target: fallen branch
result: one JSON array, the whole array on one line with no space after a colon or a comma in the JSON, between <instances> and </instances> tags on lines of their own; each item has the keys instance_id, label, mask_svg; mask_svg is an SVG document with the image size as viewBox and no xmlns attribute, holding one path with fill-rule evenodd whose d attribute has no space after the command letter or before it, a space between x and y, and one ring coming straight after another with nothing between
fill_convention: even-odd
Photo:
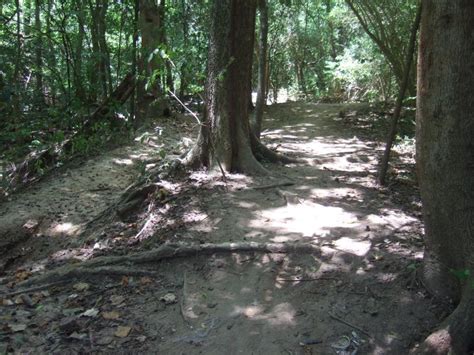
<instances>
[{"instance_id":1,"label":"fallen branch","mask_svg":"<svg viewBox=\"0 0 474 355\"><path fill-rule=\"evenodd\" d=\"M64 281L58 281L38 286L20 290L12 291L13 292L4 293L0 294L0 296L5 297L9 297L17 295L22 294L30 293L44 290L54 286L59 285L66 282L66 280L62 280Z\"/></svg>"},{"instance_id":2,"label":"fallen branch","mask_svg":"<svg viewBox=\"0 0 474 355\"><path fill-rule=\"evenodd\" d=\"M185 312L187 293L186 272L184 272L183 276L182 295L181 301L180 304L180 312L184 322L191 328L193 328L192 327L186 315L186 310Z\"/></svg>"},{"instance_id":3,"label":"fallen branch","mask_svg":"<svg viewBox=\"0 0 474 355\"><path fill-rule=\"evenodd\" d=\"M284 187L293 186L296 184L292 182L282 182L284 183L279 183L267 185L253 187L252 189L257 190L269 189L277 187Z\"/></svg>"},{"instance_id":4,"label":"fallen branch","mask_svg":"<svg viewBox=\"0 0 474 355\"><path fill-rule=\"evenodd\" d=\"M122 256L102 256L77 264L67 265L45 272L44 274L33 277L18 284L19 287L26 287L38 284L54 282L65 279L70 280L84 278L84 276L100 274L106 272L110 273L113 270L123 274L140 273L150 273L142 270L130 269L130 266L156 262L166 259L182 257L189 257L219 253L246 253L253 252L275 254L288 254L292 253L305 254L319 254L319 248L310 244L261 243L249 242L242 243L202 244L165 244L155 249ZM104 266L121 265L120 269L105 269Z\"/></svg>"},{"instance_id":5,"label":"fallen branch","mask_svg":"<svg viewBox=\"0 0 474 355\"><path fill-rule=\"evenodd\" d=\"M318 277L316 278L300 278L302 279L294 278L287 278L289 279L283 278L276 278L276 281L283 282L307 282L323 280L339 280L338 278L332 277Z\"/></svg>"}]
</instances>

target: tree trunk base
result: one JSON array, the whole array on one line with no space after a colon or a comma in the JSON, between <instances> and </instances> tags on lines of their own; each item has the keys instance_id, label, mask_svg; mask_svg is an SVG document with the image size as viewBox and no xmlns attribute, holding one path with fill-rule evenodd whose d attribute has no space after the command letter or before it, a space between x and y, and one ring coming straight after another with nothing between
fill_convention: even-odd
<instances>
[{"instance_id":1,"label":"tree trunk base","mask_svg":"<svg viewBox=\"0 0 474 355\"><path fill-rule=\"evenodd\" d=\"M444 355L448 354L457 355L472 354L474 351L474 286L472 281L465 286L464 293L460 303L451 315L447 317L440 327L428 336L424 341L420 347L412 352L414 354L425 354Z\"/></svg>"}]
</instances>

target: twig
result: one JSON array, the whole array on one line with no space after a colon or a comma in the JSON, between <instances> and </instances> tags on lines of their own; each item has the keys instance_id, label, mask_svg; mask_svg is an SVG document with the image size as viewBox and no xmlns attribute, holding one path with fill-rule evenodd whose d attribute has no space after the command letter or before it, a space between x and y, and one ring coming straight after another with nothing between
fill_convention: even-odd
<instances>
[{"instance_id":1,"label":"twig","mask_svg":"<svg viewBox=\"0 0 474 355\"><path fill-rule=\"evenodd\" d=\"M195 118L198 123L199 127L204 125L196 114L185 105L175 94L175 93L168 89L168 91L172 96L173 98L177 100L180 105ZM227 180L226 175L219 159L215 153L215 151L214 146L212 142L212 138L210 136L209 141L210 147L213 153L222 175L224 183L227 183Z\"/></svg>"},{"instance_id":2,"label":"twig","mask_svg":"<svg viewBox=\"0 0 474 355\"><path fill-rule=\"evenodd\" d=\"M253 187L254 190L260 190L273 188L278 187L292 186L296 184L292 182L282 182L284 183L279 183L267 185Z\"/></svg>"},{"instance_id":3,"label":"twig","mask_svg":"<svg viewBox=\"0 0 474 355\"><path fill-rule=\"evenodd\" d=\"M29 293L43 290L53 286L68 282L65 280L60 280L58 281L38 286L25 289L21 290L19 290L1 294L2 297L8 297L26 293Z\"/></svg>"},{"instance_id":4,"label":"twig","mask_svg":"<svg viewBox=\"0 0 474 355\"><path fill-rule=\"evenodd\" d=\"M180 312L183 319L186 324L191 328L193 328L192 327L187 318L185 313L186 291L186 272L184 272L183 277L182 296L182 298L180 304Z\"/></svg>"},{"instance_id":5,"label":"twig","mask_svg":"<svg viewBox=\"0 0 474 355\"><path fill-rule=\"evenodd\" d=\"M188 112L194 117L200 126L204 125L203 124L197 115L184 104L176 95L176 94L169 89L168 88L168 93L171 94L174 99Z\"/></svg>"},{"instance_id":6,"label":"twig","mask_svg":"<svg viewBox=\"0 0 474 355\"><path fill-rule=\"evenodd\" d=\"M338 280L338 278L330 277L320 277L316 278L303 278L299 279L295 278L291 278L287 279L283 278L277 278L276 281L289 282L297 282L301 281L302 282L306 282L322 280Z\"/></svg>"},{"instance_id":7,"label":"twig","mask_svg":"<svg viewBox=\"0 0 474 355\"><path fill-rule=\"evenodd\" d=\"M374 337L366 331L361 328L346 321L329 312L328 311L329 316L333 319L338 321L354 329L355 329L368 336L369 338L374 339Z\"/></svg>"},{"instance_id":8,"label":"twig","mask_svg":"<svg viewBox=\"0 0 474 355\"><path fill-rule=\"evenodd\" d=\"M103 293L114 288L121 287L122 287L122 283L116 283L118 284L109 285L104 288L101 289L93 292L88 293L87 296L88 297L90 297L99 294Z\"/></svg>"}]
</instances>

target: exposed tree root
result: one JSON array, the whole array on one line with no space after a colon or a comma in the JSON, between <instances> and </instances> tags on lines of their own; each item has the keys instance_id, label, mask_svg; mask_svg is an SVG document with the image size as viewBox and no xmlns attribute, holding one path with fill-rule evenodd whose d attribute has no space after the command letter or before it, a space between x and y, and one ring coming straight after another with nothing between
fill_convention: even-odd
<instances>
[{"instance_id":1,"label":"exposed tree root","mask_svg":"<svg viewBox=\"0 0 474 355\"><path fill-rule=\"evenodd\" d=\"M130 266L156 262L166 259L182 257L188 257L221 253L254 252L275 254L280 253L319 254L319 248L309 244L260 243L247 242L245 243L199 244L165 244L158 248L149 251L139 252L122 256L108 256L98 257L94 259L77 264L67 265L48 271L41 275L29 279L18 284L17 287L28 287L39 284L46 283L53 283L62 280L72 280L84 278L88 276L100 274L121 274L125 275L138 274L146 274L150 271L131 269ZM122 267L106 268L118 264Z\"/></svg>"},{"instance_id":2,"label":"exposed tree root","mask_svg":"<svg viewBox=\"0 0 474 355\"><path fill-rule=\"evenodd\" d=\"M271 163L277 163L288 164L301 162L300 160L288 157L277 153L271 150L258 140L258 138L251 131L250 138L252 151L257 160L262 161L267 161Z\"/></svg>"},{"instance_id":3,"label":"exposed tree root","mask_svg":"<svg viewBox=\"0 0 474 355\"><path fill-rule=\"evenodd\" d=\"M148 197L152 194L159 190L161 186L152 182L151 184L146 184L142 186L132 185L132 188L127 189L127 190L122 196L120 200L115 207L116 213L123 219L125 218L135 211L139 210L139 208Z\"/></svg>"}]
</instances>

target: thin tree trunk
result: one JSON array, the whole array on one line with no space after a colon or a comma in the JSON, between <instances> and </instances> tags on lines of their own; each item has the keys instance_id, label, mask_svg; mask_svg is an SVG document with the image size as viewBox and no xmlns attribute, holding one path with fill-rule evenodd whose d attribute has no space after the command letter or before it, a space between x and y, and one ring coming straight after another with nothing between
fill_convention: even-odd
<instances>
[{"instance_id":1,"label":"thin tree trunk","mask_svg":"<svg viewBox=\"0 0 474 355\"><path fill-rule=\"evenodd\" d=\"M101 89L102 92L101 97L107 97L107 88L105 84L105 75L103 72L101 62L101 55L99 42L98 37L98 13L97 2L100 0L96 0L96 3L93 3L93 0L89 0L89 8L91 17L90 28L91 39L92 49L92 67L89 73L91 86L90 91L91 101L95 103L98 99L98 94Z\"/></svg>"},{"instance_id":2,"label":"thin tree trunk","mask_svg":"<svg viewBox=\"0 0 474 355\"><path fill-rule=\"evenodd\" d=\"M159 74L165 66L159 53L154 51L162 45L163 35L162 29L164 13L165 9L160 7L154 0L140 0L139 5L139 18L138 25L141 36L141 45L140 54L138 60L138 69L141 79L138 84L137 89L137 117L136 124L140 125L143 120L149 115L149 107L154 102L163 107L159 108L162 113L168 108L163 99L163 90Z\"/></svg>"},{"instance_id":3,"label":"thin tree trunk","mask_svg":"<svg viewBox=\"0 0 474 355\"><path fill-rule=\"evenodd\" d=\"M41 0L35 0L35 28L37 39L35 45L35 66L36 88L36 98L38 106L38 109L40 109L44 106L45 102L44 98L43 75L43 37L42 33L41 12Z\"/></svg>"},{"instance_id":4,"label":"thin tree trunk","mask_svg":"<svg viewBox=\"0 0 474 355\"><path fill-rule=\"evenodd\" d=\"M51 70L57 66L56 53L55 53L53 40L51 38L51 19L53 15L53 4L54 0L48 0L46 18L46 33L48 34L47 39L48 44L47 49L46 61L48 66ZM54 77L49 79L49 85L47 89L48 93L46 98L49 104L54 105L56 104L56 93L55 86L56 88ZM59 86L65 91L62 85Z\"/></svg>"},{"instance_id":5,"label":"thin tree trunk","mask_svg":"<svg viewBox=\"0 0 474 355\"><path fill-rule=\"evenodd\" d=\"M405 71L403 81L400 87L395 107L394 113L393 113L391 126L381 164L379 175L379 182L381 185L385 185L386 175L388 168L389 160L392 146L396 136L398 123L402 107L403 102L410 78L410 70L414 55L417 38L417 34L420 22L421 14L421 2L418 7L415 19L411 31L410 40L405 65Z\"/></svg>"},{"instance_id":6,"label":"thin tree trunk","mask_svg":"<svg viewBox=\"0 0 474 355\"><path fill-rule=\"evenodd\" d=\"M21 114L21 110L20 103L21 102L20 95L21 90L20 89L21 85L20 80L22 64L22 56L23 42L23 38L21 30L21 8L19 0L15 0L16 12L16 41L17 39L16 47L15 66L14 70L13 79L15 90L13 100L13 112L14 120L16 121L20 118Z\"/></svg>"},{"instance_id":7,"label":"thin tree trunk","mask_svg":"<svg viewBox=\"0 0 474 355\"><path fill-rule=\"evenodd\" d=\"M181 0L182 14L182 32L183 48L188 48L188 8L187 10L186 0ZM188 71L187 67L186 62L183 62L180 67L180 82L179 95L182 99L186 95L188 84Z\"/></svg>"},{"instance_id":8,"label":"thin tree trunk","mask_svg":"<svg viewBox=\"0 0 474 355\"><path fill-rule=\"evenodd\" d=\"M101 56L101 64L104 80L103 84L106 89L106 93L111 93L113 88L113 84L111 75L110 54L107 43L106 38L107 27L106 24L106 18L108 7L108 0L98 0L99 7L99 11L97 25L98 40Z\"/></svg>"},{"instance_id":9,"label":"thin tree trunk","mask_svg":"<svg viewBox=\"0 0 474 355\"><path fill-rule=\"evenodd\" d=\"M253 126L253 131L256 137L259 138L261 133L263 116L263 110L266 103L266 95L267 89L266 84L267 80L266 75L266 69L268 66L268 12L266 0L259 0L259 6L258 6L260 17L259 46L258 78L257 95Z\"/></svg>"},{"instance_id":10,"label":"thin tree trunk","mask_svg":"<svg viewBox=\"0 0 474 355\"><path fill-rule=\"evenodd\" d=\"M137 49L138 39L138 32L139 10L139 0L134 0L134 13L133 30L132 45L132 65L131 72L134 77L137 78L138 68L138 53ZM138 94L138 85L136 85L131 97L130 104L130 114L133 120L134 126L136 128L138 128L140 122L137 118L136 106Z\"/></svg>"},{"instance_id":11,"label":"thin tree trunk","mask_svg":"<svg viewBox=\"0 0 474 355\"><path fill-rule=\"evenodd\" d=\"M74 77L74 84L76 97L82 102L86 102L86 97L83 83L82 70L82 57L83 49L85 34L85 17L83 5L82 1L78 0L75 4L76 12L77 16L78 32L78 36L76 46L75 54Z\"/></svg>"}]
</instances>

